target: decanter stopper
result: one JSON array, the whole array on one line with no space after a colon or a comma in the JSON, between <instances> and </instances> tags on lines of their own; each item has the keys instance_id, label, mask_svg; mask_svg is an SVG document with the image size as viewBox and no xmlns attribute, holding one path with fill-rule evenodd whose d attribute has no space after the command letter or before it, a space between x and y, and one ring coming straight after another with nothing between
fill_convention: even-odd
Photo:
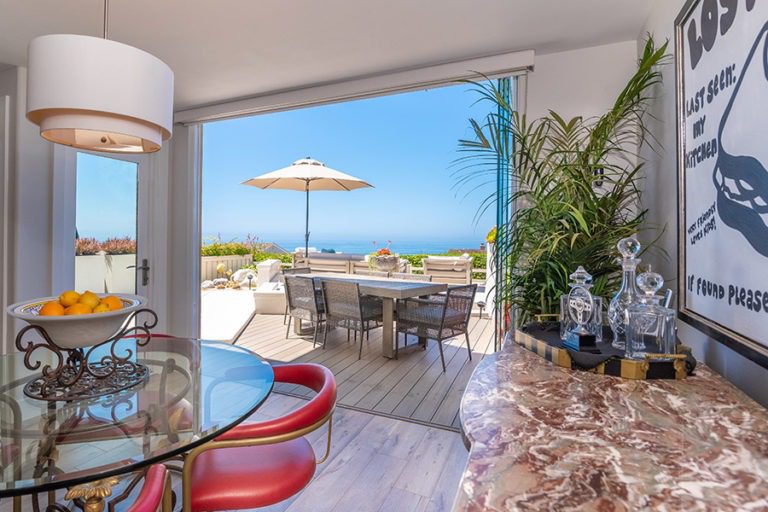
<instances>
[{"instance_id":1,"label":"decanter stopper","mask_svg":"<svg viewBox=\"0 0 768 512\"><path fill-rule=\"evenodd\" d=\"M577 286L581 286L587 288L587 289L592 287L592 275L587 272L583 267L584 266L579 266L576 271L569 276L571 280L570 286L573 287Z\"/></svg>"},{"instance_id":2,"label":"decanter stopper","mask_svg":"<svg viewBox=\"0 0 768 512\"><path fill-rule=\"evenodd\" d=\"M636 280L638 288L645 293L646 298L653 298L657 296L657 292L663 287L665 281L661 275L652 271L650 265L647 271L639 275Z\"/></svg>"},{"instance_id":3,"label":"decanter stopper","mask_svg":"<svg viewBox=\"0 0 768 512\"><path fill-rule=\"evenodd\" d=\"M622 264L625 265L628 263L634 263L635 267L640 260L636 257L639 255L641 248L641 244L633 235L632 237L622 238L617 244L618 250L622 257Z\"/></svg>"}]
</instances>

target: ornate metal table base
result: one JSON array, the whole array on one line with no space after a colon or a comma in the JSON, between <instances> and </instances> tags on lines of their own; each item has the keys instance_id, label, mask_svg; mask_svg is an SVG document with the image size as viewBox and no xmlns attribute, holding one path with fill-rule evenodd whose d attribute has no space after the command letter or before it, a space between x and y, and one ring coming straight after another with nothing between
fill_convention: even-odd
<instances>
[{"instance_id":1,"label":"ornate metal table base","mask_svg":"<svg viewBox=\"0 0 768 512\"><path fill-rule=\"evenodd\" d=\"M32 398L50 401L67 401L97 397L118 392L139 384L148 378L150 373L148 367L130 360L135 352L128 347L122 348L117 346L123 338L133 335L140 334L136 339L137 346L145 346L151 339L151 330L157 323L157 316L151 309L140 309L130 315L119 332L112 337L87 349L64 349L56 345L42 327L30 325L22 329L18 334L15 341L17 349L25 354L24 363L28 369L37 370L42 366L42 374L32 378L24 387L24 394ZM48 364L43 366L39 360L33 360L33 353L40 348L49 349L56 357L56 366ZM142 324L129 327L138 315L144 313L150 317ZM22 341L29 332L35 332L44 339L43 343L37 340ZM108 346L108 354L101 356L94 354L95 350Z\"/></svg>"},{"instance_id":2,"label":"ornate metal table base","mask_svg":"<svg viewBox=\"0 0 768 512\"><path fill-rule=\"evenodd\" d=\"M83 503L83 512L103 512L105 505L104 499L112 495L112 488L120 481L115 477L112 477L80 485L69 489L65 496L65 500L73 500L80 499Z\"/></svg>"}]
</instances>

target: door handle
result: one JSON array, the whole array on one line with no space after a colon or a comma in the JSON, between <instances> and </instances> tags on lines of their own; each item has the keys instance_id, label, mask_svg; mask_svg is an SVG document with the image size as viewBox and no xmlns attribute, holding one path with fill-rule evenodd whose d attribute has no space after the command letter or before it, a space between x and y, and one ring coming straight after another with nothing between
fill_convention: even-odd
<instances>
[{"instance_id":1,"label":"door handle","mask_svg":"<svg viewBox=\"0 0 768 512\"><path fill-rule=\"evenodd\" d=\"M150 267L148 264L148 259L144 258L141 266L131 265L126 267L126 269L134 268L142 271L142 286L147 286L149 283L149 275Z\"/></svg>"}]
</instances>

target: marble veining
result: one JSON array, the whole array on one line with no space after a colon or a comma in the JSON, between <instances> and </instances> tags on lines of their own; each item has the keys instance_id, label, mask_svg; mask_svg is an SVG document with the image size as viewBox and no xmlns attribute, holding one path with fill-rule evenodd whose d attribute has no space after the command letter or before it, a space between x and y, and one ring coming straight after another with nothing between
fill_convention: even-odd
<instances>
[{"instance_id":1,"label":"marble veining","mask_svg":"<svg viewBox=\"0 0 768 512\"><path fill-rule=\"evenodd\" d=\"M701 363L688 380L630 380L561 368L509 341L499 353L487 357L478 365L465 391L460 410L463 431L471 444L469 459L454 506L454 511L578 510L591 511L656 510L711 510L715 511L768 510L768 411Z\"/></svg>"}]
</instances>

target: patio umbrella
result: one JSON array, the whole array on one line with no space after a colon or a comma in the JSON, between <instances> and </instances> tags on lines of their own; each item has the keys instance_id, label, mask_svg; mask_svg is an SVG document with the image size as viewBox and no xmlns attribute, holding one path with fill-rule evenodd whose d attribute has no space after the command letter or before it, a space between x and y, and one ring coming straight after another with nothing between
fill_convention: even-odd
<instances>
[{"instance_id":1,"label":"patio umbrella","mask_svg":"<svg viewBox=\"0 0 768 512\"><path fill-rule=\"evenodd\" d=\"M301 191L306 193L305 255L308 256L309 224L309 192L321 190L336 191L349 191L360 188L373 187L370 184L360 179L330 168L321 162L308 157L293 162L290 166L276 170L248 180L242 183L264 189L275 189Z\"/></svg>"}]
</instances>

